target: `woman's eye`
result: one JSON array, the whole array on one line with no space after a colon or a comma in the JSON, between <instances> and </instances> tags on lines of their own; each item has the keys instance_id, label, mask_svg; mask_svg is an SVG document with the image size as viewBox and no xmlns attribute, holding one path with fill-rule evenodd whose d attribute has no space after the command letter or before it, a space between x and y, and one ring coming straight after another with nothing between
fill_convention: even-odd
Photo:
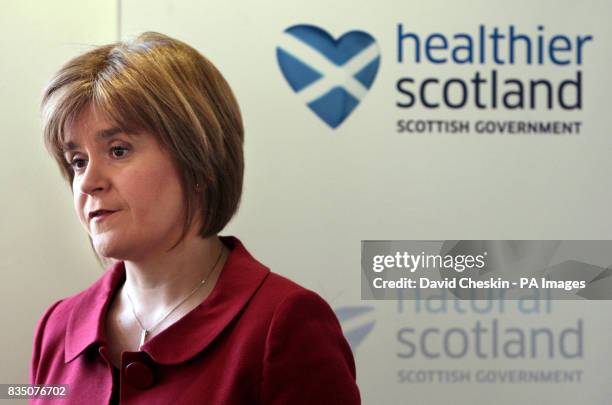
<instances>
[{"instance_id":1,"label":"woman's eye","mask_svg":"<svg viewBox=\"0 0 612 405\"><path fill-rule=\"evenodd\" d=\"M84 168L84 164L85 160L83 159L75 158L77 159L74 159L70 162L70 166L75 170L77 171L83 168ZM83 166L80 165L83 164Z\"/></svg>"},{"instance_id":2,"label":"woman's eye","mask_svg":"<svg viewBox=\"0 0 612 405\"><path fill-rule=\"evenodd\" d=\"M114 157L119 158L120 158L124 157L127 153L129 149L125 147L121 147L120 146L116 147L112 147L111 149L111 153Z\"/></svg>"},{"instance_id":3,"label":"woman's eye","mask_svg":"<svg viewBox=\"0 0 612 405\"><path fill-rule=\"evenodd\" d=\"M126 147L117 146L111 148L110 151L112 157L119 159L124 158L130 149ZM69 163L70 167L75 171L80 171L85 168L87 160L79 158L75 158Z\"/></svg>"}]
</instances>

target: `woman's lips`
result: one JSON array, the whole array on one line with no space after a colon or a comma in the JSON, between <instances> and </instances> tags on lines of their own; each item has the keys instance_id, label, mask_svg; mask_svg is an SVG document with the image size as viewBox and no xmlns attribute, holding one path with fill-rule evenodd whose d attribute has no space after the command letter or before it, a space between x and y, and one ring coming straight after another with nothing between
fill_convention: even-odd
<instances>
[{"instance_id":1,"label":"woman's lips","mask_svg":"<svg viewBox=\"0 0 612 405\"><path fill-rule=\"evenodd\" d=\"M91 220L93 222L100 222L105 220L118 211L107 211L93 217Z\"/></svg>"}]
</instances>

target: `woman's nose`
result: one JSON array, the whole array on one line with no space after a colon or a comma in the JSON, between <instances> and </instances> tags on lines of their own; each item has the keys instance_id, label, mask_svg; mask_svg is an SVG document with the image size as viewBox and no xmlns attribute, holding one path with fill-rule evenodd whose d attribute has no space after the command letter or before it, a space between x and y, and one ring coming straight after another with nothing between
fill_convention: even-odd
<instances>
[{"instance_id":1,"label":"woman's nose","mask_svg":"<svg viewBox=\"0 0 612 405\"><path fill-rule=\"evenodd\" d=\"M80 179L79 190L81 193L90 195L103 190L108 187L108 180L105 168L103 162L99 162L94 160L89 160L85 169Z\"/></svg>"}]
</instances>

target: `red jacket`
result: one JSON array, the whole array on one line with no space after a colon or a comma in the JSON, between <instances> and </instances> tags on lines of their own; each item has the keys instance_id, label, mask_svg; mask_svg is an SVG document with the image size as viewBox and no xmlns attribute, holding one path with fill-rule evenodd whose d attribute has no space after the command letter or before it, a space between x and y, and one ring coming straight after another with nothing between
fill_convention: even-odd
<instances>
[{"instance_id":1,"label":"red jacket","mask_svg":"<svg viewBox=\"0 0 612 405\"><path fill-rule=\"evenodd\" d=\"M113 378L113 368L106 355L105 314L113 295L125 280L125 263L119 262L109 268L100 279L83 292L55 303L47 310L39 321L35 335L30 374L30 384L69 384L68 398L56 400L61 404L109 404L119 396L122 404L318 404L360 404L360 398L355 379L355 367L352 354L333 311L321 297L274 273L254 259L236 237L221 238L232 250L214 289L205 301L178 321L146 342L139 352L123 352L120 373ZM51 403L55 401L34 399L30 403Z\"/></svg>"}]
</instances>

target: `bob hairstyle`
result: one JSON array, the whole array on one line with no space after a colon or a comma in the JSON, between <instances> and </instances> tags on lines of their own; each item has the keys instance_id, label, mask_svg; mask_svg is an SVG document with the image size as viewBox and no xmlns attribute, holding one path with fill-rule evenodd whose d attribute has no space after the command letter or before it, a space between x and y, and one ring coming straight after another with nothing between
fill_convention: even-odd
<instances>
[{"instance_id":1,"label":"bob hairstyle","mask_svg":"<svg viewBox=\"0 0 612 405\"><path fill-rule=\"evenodd\" d=\"M198 235L204 238L214 235L221 231L237 211L241 197L244 167L243 152L244 129L238 104L229 86L219 71L209 61L193 48L183 42L155 32L145 32L130 42L120 42L98 47L67 62L51 80L45 89L41 106L45 147L58 163L63 177L68 181L73 192L74 171L65 159L65 134L85 108L89 107L102 114L127 133L137 133L144 131L151 133L170 154L178 170L182 185L185 210L183 232L175 247L185 238L196 215L202 215L202 225Z\"/></svg>"}]
</instances>

